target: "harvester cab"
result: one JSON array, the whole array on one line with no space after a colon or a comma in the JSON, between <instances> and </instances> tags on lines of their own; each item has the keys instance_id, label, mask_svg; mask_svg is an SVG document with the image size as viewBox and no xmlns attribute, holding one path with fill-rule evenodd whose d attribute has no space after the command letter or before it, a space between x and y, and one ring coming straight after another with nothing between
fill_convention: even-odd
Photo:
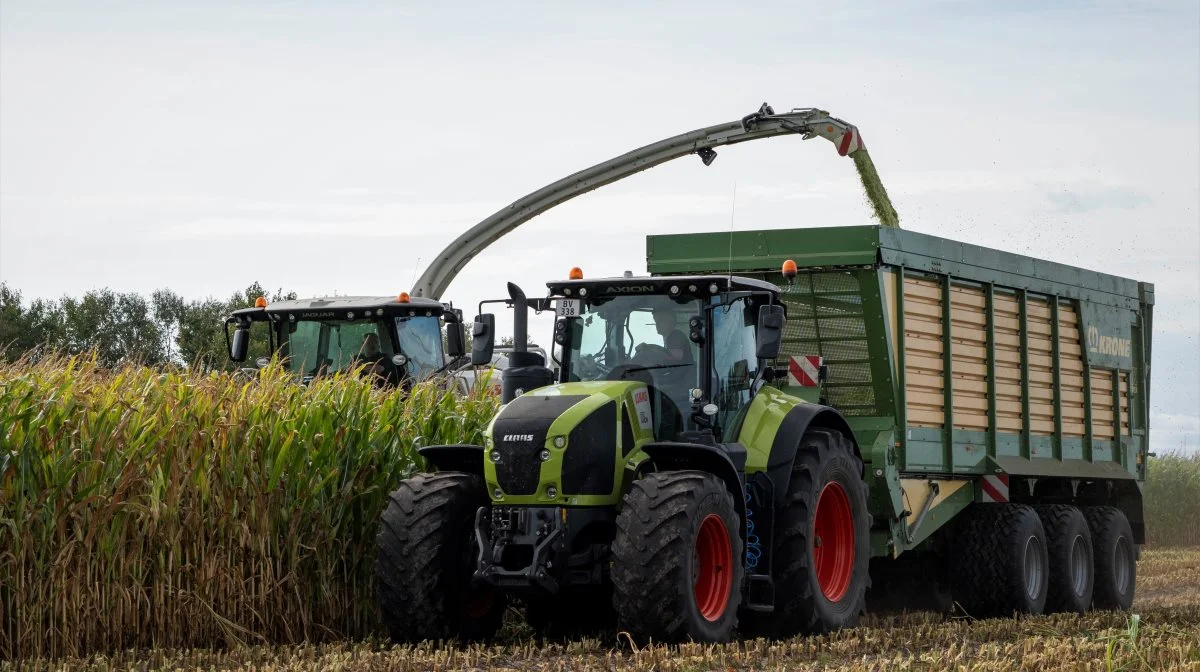
<instances>
[{"instance_id":1,"label":"harvester cab","mask_svg":"<svg viewBox=\"0 0 1200 672\"><path fill-rule=\"evenodd\" d=\"M585 278L574 269L571 279L550 282L546 298L529 299L512 283L505 303L513 308L514 342L524 343L528 309L555 310L554 339L562 358L557 380L536 354L503 371L501 407L487 427L483 446L429 446L418 450L438 471L406 479L392 496L380 527L377 573L382 607L394 638L406 641L428 636L485 637L494 631L506 603L521 602L529 623L540 631L588 629L610 619L637 636L718 642L727 639L740 618L743 630L827 630L849 623L860 611L866 585L868 517L861 458L843 419L834 410L791 397L770 385L786 319L777 286L761 280L729 275ZM772 550L775 525L809 515L820 496L829 533L811 568L792 555L809 557L805 531L780 555ZM494 339L495 315L480 314L473 325L472 359L487 362ZM400 531L436 528L437 544ZM796 583L812 581L807 600L796 600ZM434 580L413 574L419 567L436 567ZM823 447L797 458L802 441ZM787 603L776 604L776 587L782 581ZM800 481L792 473L799 465L809 470Z\"/></svg>"},{"instance_id":2,"label":"harvester cab","mask_svg":"<svg viewBox=\"0 0 1200 672\"><path fill-rule=\"evenodd\" d=\"M253 341L262 355L254 362L258 369L270 363L270 353L277 353L292 373L305 385L317 377L341 371L359 371L372 377L378 386L407 386L438 373L462 358L464 349L461 312L450 305L401 293L397 296L371 297L339 297L290 300L269 303L261 296L254 307L235 311L225 319L225 333L230 359L235 362L246 361ZM442 336L443 323L447 326L445 348Z\"/></svg>"}]
</instances>

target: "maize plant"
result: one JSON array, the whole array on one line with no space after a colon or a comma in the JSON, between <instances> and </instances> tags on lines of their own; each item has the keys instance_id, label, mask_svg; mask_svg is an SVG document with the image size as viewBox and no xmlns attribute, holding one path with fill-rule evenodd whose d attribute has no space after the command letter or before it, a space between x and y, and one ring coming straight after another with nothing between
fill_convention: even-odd
<instances>
[{"instance_id":1,"label":"maize plant","mask_svg":"<svg viewBox=\"0 0 1200 672\"><path fill-rule=\"evenodd\" d=\"M145 646L217 646L236 643L318 641L375 632L372 568L375 527L389 490L423 463L413 448L430 443L477 442L497 403L485 395L459 397L435 382L422 383L409 393L374 390L369 382L345 376L299 386L277 365L250 381L222 373L180 372L130 366L104 370L93 357L55 358L0 366L0 658L67 655Z\"/></svg>"}]
</instances>

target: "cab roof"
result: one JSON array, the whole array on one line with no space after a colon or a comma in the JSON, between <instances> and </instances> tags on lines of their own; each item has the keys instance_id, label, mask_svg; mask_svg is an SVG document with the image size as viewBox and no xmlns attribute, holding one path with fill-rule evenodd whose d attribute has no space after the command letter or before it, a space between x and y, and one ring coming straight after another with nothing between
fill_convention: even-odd
<instances>
[{"instance_id":1,"label":"cab roof","mask_svg":"<svg viewBox=\"0 0 1200 672\"><path fill-rule=\"evenodd\" d=\"M601 296L635 294L670 294L672 286L679 288L679 294L705 297L728 291L750 291L767 292L778 296L781 288L772 283L750 277L711 274L713 275L646 276L587 278L575 280L560 280L547 282L551 295L566 296L579 296L579 288L587 288L588 296Z\"/></svg>"},{"instance_id":2,"label":"cab roof","mask_svg":"<svg viewBox=\"0 0 1200 672\"><path fill-rule=\"evenodd\" d=\"M233 312L231 317L254 319L265 319L272 314L294 314L301 318L358 319L370 314L399 316L414 315L428 315L439 316L447 311L447 306L435 300L419 297L410 297L407 302L398 301L398 296L345 296L309 298L271 302L264 308L248 307Z\"/></svg>"}]
</instances>

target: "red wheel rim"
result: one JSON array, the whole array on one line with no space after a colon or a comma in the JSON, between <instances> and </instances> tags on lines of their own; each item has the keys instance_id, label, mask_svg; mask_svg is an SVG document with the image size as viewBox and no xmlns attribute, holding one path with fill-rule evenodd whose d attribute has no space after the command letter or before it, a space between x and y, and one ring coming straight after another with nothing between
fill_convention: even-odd
<instances>
[{"instance_id":1,"label":"red wheel rim","mask_svg":"<svg viewBox=\"0 0 1200 672\"><path fill-rule=\"evenodd\" d=\"M732 550L726 525L723 519L717 514L708 514L702 522L696 538L696 567L694 588L697 607L704 618L709 621L715 621L721 618L727 608L732 582Z\"/></svg>"},{"instance_id":2,"label":"red wheel rim","mask_svg":"<svg viewBox=\"0 0 1200 672\"><path fill-rule=\"evenodd\" d=\"M848 495L840 483L831 481L823 487L819 496L814 524L813 558L818 582L824 596L831 602L838 602L847 592L853 572L855 557L854 521Z\"/></svg>"}]
</instances>

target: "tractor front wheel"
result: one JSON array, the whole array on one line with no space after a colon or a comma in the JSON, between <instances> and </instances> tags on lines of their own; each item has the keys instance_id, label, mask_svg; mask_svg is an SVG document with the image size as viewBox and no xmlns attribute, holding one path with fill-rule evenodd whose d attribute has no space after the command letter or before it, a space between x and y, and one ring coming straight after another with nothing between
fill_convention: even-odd
<instances>
[{"instance_id":1,"label":"tractor front wheel","mask_svg":"<svg viewBox=\"0 0 1200 672\"><path fill-rule=\"evenodd\" d=\"M617 532L612 547L613 605L619 618L619 628L642 640L717 642L728 641L736 625L743 577L743 546L733 497L718 476L702 471L653 472L634 482L617 519Z\"/></svg>"},{"instance_id":2,"label":"tractor front wheel","mask_svg":"<svg viewBox=\"0 0 1200 672\"><path fill-rule=\"evenodd\" d=\"M383 618L393 640L400 642L453 639L468 641L489 639L500 627L506 605L503 596L489 589L473 586L472 577L477 558L477 545L474 541L474 523L476 511L489 503L483 483L479 476L458 472L443 472L431 474L419 474L403 481L390 496L377 535L376 579L378 596Z\"/></svg>"},{"instance_id":3,"label":"tractor front wheel","mask_svg":"<svg viewBox=\"0 0 1200 672\"><path fill-rule=\"evenodd\" d=\"M773 613L746 612L746 632L754 635L787 636L828 632L855 625L864 608L866 592L869 586L869 530L871 521L861 459L855 455L852 443L843 433L817 427L806 433L796 456L784 505L777 513L772 560L775 588L775 607Z\"/></svg>"}]
</instances>

